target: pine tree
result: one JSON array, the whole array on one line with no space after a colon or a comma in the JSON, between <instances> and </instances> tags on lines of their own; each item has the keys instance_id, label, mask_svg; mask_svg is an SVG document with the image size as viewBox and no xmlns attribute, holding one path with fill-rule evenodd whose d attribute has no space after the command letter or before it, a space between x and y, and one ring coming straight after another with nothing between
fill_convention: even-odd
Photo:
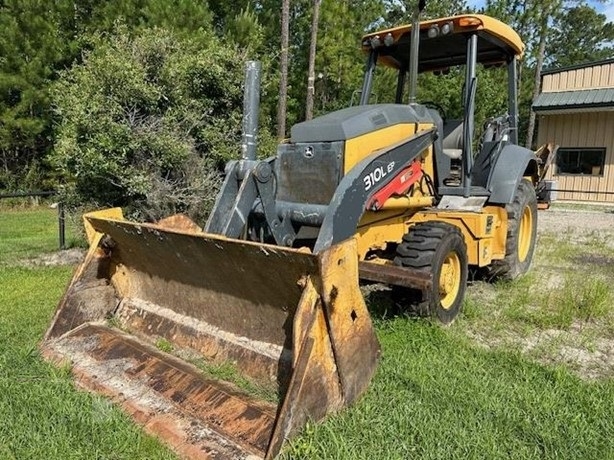
<instances>
[{"instance_id":1,"label":"pine tree","mask_svg":"<svg viewBox=\"0 0 614 460\"><path fill-rule=\"evenodd\" d=\"M549 38L547 45L547 64L553 66L565 66L594 61L614 57L614 23L608 22L606 16L597 12L593 7L584 4L565 9L556 22L553 32Z\"/></svg>"}]
</instances>

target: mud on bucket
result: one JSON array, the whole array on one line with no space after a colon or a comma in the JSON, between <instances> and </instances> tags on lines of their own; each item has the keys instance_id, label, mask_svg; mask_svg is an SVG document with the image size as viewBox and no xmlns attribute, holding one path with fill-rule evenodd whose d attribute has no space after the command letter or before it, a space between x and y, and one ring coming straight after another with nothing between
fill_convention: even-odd
<instances>
[{"instance_id":1,"label":"mud on bucket","mask_svg":"<svg viewBox=\"0 0 614 460\"><path fill-rule=\"evenodd\" d=\"M315 255L294 249L259 244L202 233L195 224L179 215L151 225L124 221L120 210L116 208L84 215L90 247L84 262L77 270L57 310L42 344L43 355L55 362L69 362L78 385L113 398L145 429L163 439L180 454L190 458L274 458L284 441L296 433L308 419L316 421L356 400L368 386L376 367L380 349L359 288L355 241L349 240Z\"/></svg>"}]
</instances>

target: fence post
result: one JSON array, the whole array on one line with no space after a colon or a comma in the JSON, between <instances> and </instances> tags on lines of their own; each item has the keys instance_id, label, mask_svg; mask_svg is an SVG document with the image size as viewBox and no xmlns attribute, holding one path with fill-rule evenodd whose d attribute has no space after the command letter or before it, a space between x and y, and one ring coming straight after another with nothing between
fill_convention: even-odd
<instances>
[{"instance_id":1,"label":"fence post","mask_svg":"<svg viewBox=\"0 0 614 460\"><path fill-rule=\"evenodd\" d=\"M58 219L59 241L59 246L60 250L66 249L65 238L65 212L63 202L59 200L58 205Z\"/></svg>"}]
</instances>

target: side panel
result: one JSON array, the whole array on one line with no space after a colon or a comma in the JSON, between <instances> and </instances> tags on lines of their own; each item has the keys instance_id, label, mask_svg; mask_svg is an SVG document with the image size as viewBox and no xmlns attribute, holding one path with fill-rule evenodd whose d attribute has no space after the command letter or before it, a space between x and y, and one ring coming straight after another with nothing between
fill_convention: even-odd
<instances>
[{"instance_id":1,"label":"side panel","mask_svg":"<svg viewBox=\"0 0 614 460\"><path fill-rule=\"evenodd\" d=\"M387 148L375 152L363 160L344 176L335 193L321 227L319 235L314 247L315 253L354 236L370 198L388 183L431 146L436 133L434 128L409 137Z\"/></svg>"},{"instance_id":2,"label":"side panel","mask_svg":"<svg viewBox=\"0 0 614 460\"><path fill-rule=\"evenodd\" d=\"M533 170L537 173L537 159L534 152L517 145L506 145L501 151L489 179L488 188L491 192L489 200L489 204L507 204L511 203L517 187L527 170Z\"/></svg>"},{"instance_id":3,"label":"side panel","mask_svg":"<svg viewBox=\"0 0 614 460\"><path fill-rule=\"evenodd\" d=\"M399 124L353 138L346 141L346 145L344 161L344 174L346 174L359 163L375 151L385 148L403 140L416 133L416 124L413 123L409 124Z\"/></svg>"},{"instance_id":4,"label":"side panel","mask_svg":"<svg viewBox=\"0 0 614 460\"><path fill-rule=\"evenodd\" d=\"M503 259L505 255L505 248L507 229L507 214L504 207L498 206L486 206L482 213L466 212L421 212L414 214L410 220L410 224L432 221L446 222L457 227L461 230L467 246L468 261L470 265L481 266L487 266L494 260Z\"/></svg>"}]
</instances>

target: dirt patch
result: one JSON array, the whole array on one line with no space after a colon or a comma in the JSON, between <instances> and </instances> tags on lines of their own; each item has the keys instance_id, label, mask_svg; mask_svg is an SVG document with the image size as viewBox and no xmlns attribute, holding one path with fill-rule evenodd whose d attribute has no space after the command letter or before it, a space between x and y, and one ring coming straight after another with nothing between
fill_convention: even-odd
<instances>
[{"instance_id":1,"label":"dirt patch","mask_svg":"<svg viewBox=\"0 0 614 460\"><path fill-rule=\"evenodd\" d=\"M34 258L24 260L20 262L20 265L28 267L55 266L77 265L83 261L86 251L79 248L71 248L73 249L63 250L48 254L44 254Z\"/></svg>"},{"instance_id":2,"label":"dirt patch","mask_svg":"<svg viewBox=\"0 0 614 460\"><path fill-rule=\"evenodd\" d=\"M583 290L590 294L596 289L609 290L609 302L614 303L614 213L610 210L540 210L538 217L538 247L529 276L506 286L482 282L470 283L468 290L468 298L472 306L467 319L461 327L463 334L479 346L490 349L505 349L518 351L541 363L555 365L563 365L582 378L589 380L614 377L614 304L610 311L583 320L573 307L577 292ZM565 323L556 316L556 312L566 307L575 317L571 326L553 326L549 323ZM577 312L588 307L583 304L576 304ZM574 285L578 289L568 289Z\"/></svg>"},{"instance_id":3,"label":"dirt patch","mask_svg":"<svg viewBox=\"0 0 614 460\"><path fill-rule=\"evenodd\" d=\"M506 331L502 333L495 333L482 330L470 330L466 333L475 343L484 348L491 349L498 349L503 348L516 350L526 355L530 356L538 362L548 365L563 365L580 377L587 380L595 380L614 376L614 338L587 338L582 329L582 325L578 324L568 330L552 329L538 330L526 335L516 331Z\"/></svg>"},{"instance_id":4,"label":"dirt patch","mask_svg":"<svg viewBox=\"0 0 614 460\"><path fill-rule=\"evenodd\" d=\"M557 232L564 231L574 231L589 232L605 230L610 232L614 231L614 212L602 211L557 210L547 210L545 211L540 211L538 215L538 231L553 231Z\"/></svg>"},{"instance_id":5,"label":"dirt patch","mask_svg":"<svg viewBox=\"0 0 614 460\"><path fill-rule=\"evenodd\" d=\"M582 254L574 258L575 263L583 265L589 264L592 265L609 267L614 266L614 257L607 256L599 254Z\"/></svg>"}]
</instances>

